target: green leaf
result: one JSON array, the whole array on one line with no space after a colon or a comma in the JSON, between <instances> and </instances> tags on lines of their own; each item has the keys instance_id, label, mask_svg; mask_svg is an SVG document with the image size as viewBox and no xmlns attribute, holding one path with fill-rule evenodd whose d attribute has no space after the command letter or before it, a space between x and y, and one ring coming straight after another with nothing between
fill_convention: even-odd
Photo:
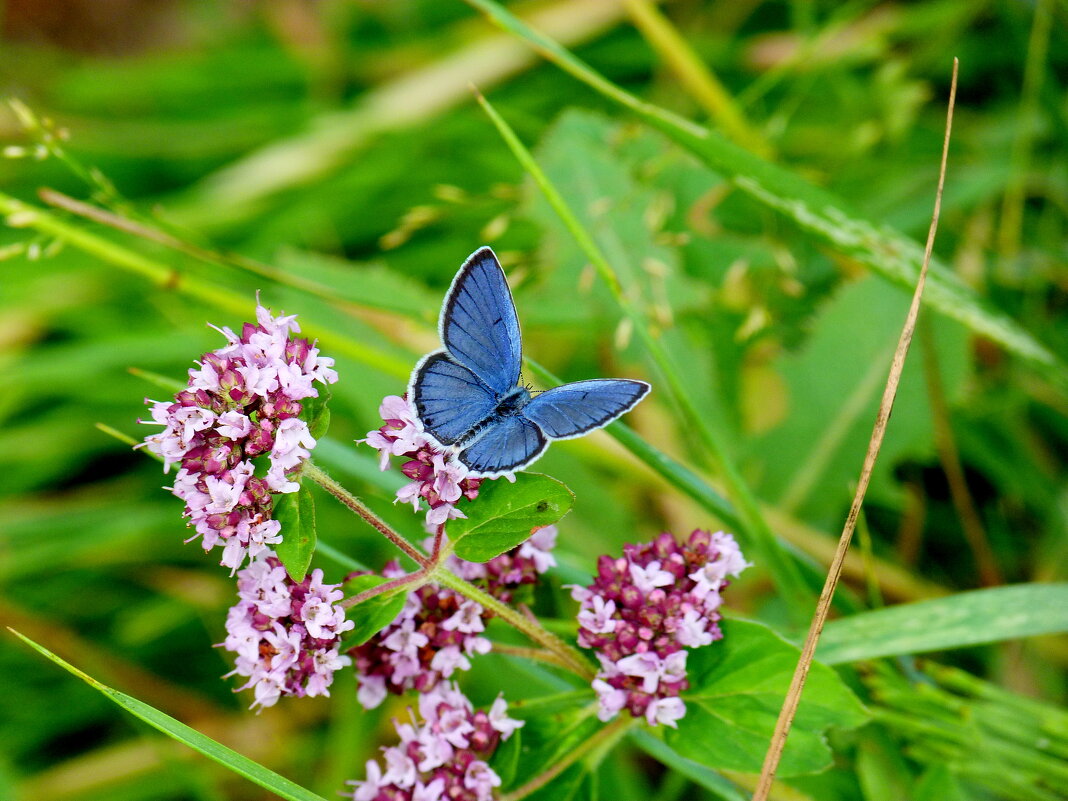
<instances>
[{"instance_id":1,"label":"green leaf","mask_svg":"<svg viewBox=\"0 0 1068 801\"><path fill-rule=\"evenodd\" d=\"M448 534L454 543L456 556L469 561L486 562L520 544L528 538L535 529L557 522L571 507L574 500L574 494L562 483L542 474L519 473L514 484L501 480L483 483L476 502L464 508L468 518L457 519L450 523Z\"/></svg>"},{"instance_id":2,"label":"green leaf","mask_svg":"<svg viewBox=\"0 0 1068 801\"><path fill-rule=\"evenodd\" d=\"M517 771L523 747L522 729L516 729L507 740L501 742L493 754L490 762L491 766L500 778L503 786L514 786L518 777Z\"/></svg>"},{"instance_id":3,"label":"green leaf","mask_svg":"<svg viewBox=\"0 0 1068 801\"><path fill-rule=\"evenodd\" d=\"M860 457L865 452L885 383L890 362L910 300L894 288L871 276L848 284L820 307L803 348L777 358L774 369L782 376L789 411L781 423L763 435L749 439L752 462L762 465L753 472L765 476L759 493L782 510L810 521L836 520L851 500ZM900 483L894 479L893 468L908 459L935 459L929 399L920 355L906 363L894 405L894 413L872 477L871 501L887 500L888 493L900 493ZM962 325L937 317L932 322L932 341L948 403L957 397L968 375L968 333ZM824 410L815 416L812 409Z\"/></svg>"},{"instance_id":4,"label":"green leaf","mask_svg":"<svg viewBox=\"0 0 1068 801\"><path fill-rule=\"evenodd\" d=\"M934 765L926 770L917 782L911 794L911 798L915 801L966 801L967 797L957 779L945 765Z\"/></svg>"},{"instance_id":5,"label":"green leaf","mask_svg":"<svg viewBox=\"0 0 1068 801\"><path fill-rule=\"evenodd\" d=\"M332 395L329 385L317 386L318 396L302 399L302 411L299 417L308 424L309 432L314 439L318 440L326 434L330 423L330 411L327 405Z\"/></svg>"},{"instance_id":6,"label":"green leaf","mask_svg":"<svg viewBox=\"0 0 1068 801\"><path fill-rule=\"evenodd\" d=\"M851 211L841 198L806 181L796 173L766 161L705 128L644 101L613 84L553 40L530 28L495 0L465 0L504 29L527 41L532 47L563 70L660 131L701 160L706 166L731 179L736 187L766 206L779 212L818 239L862 263L887 280L911 290L915 286L925 249L912 239L884 225L879 227ZM979 297L941 262L931 259L923 302L996 342L1045 371L1063 386L1068 385L1068 366L1018 324Z\"/></svg>"},{"instance_id":7,"label":"green leaf","mask_svg":"<svg viewBox=\"0 0 1068 801\"><path fill-rule=\"evenodd\" d=\"M817 652L818 659L827 664L838 664L887 656L943 650L1024 637L1068 631L1068 583L1055 584L1025 584L960 593L947 597L900 605L858 614L828 623L825 628Z\"/></svg>"},{"instance_id":8,"label":"green leaf","mask_svg":"<svg viewBox=\"0 0 1068 801\"><path fill-rule=\"evenodd\" d=\"M521 731L523 738L512 784L502 784L502 789L512 791L539 775L589 741L604 725L593 716L593 703L581 703L583 697L588 700L591 693L585 691L570 701L550 710L540 706L526 711L521 703L509 705L509 715L526 721ZM583 759L567 768L551 782L529 797L537 799L575 799L583 797L581 788L589 773L588 763Z\"/></svg>"},{"instance_id":9,"label":"green leaf","mask_svg":"<svg viewBox=\"0 0 1068 801\"><path fill-rule=\"evenodd\" d=\"M226 747L214 740L145 703L99 682L33 641L16 631L9 629L18 637L41 654L81 679L125 710L177 741L184 744L238 774L284 799L292 801L326 801L322 797L302 787L248 758Z\"/></svg>"},{"instance_id":10,"label":"green leaf","mask_svg":"<svg viewBox=\"0 0 1068 801\"><path fill-rule=\"evenodd\" d=\"M396 619L404 605L408 592L407 586L375 596L351 608L347 617L355 623L354 629L347 633L341 650L345 651L364 643ZM381 576L370 574L355 577L345 582L345 589L351 596L385 583L390 580Z\"/></svg>"},{"instance_id":11,"label":"green leaf","mask_svg":"<svg viewBox=\"0 0 1068 801\"><path fill-rule=\"evenodd\" d=\"M704 765L682 756L674 750L665 742L655 736L646 729L636 729L627 735L639 748L665 765L675 770L695 783L709 790L715 795L725 801L747 801L748 796L741 791L730 781Z\"/></svg>"},{"instance_id":12,"label":"green leaf","mask_svg":"<svg viewBox=\"0 0 1068 801\"><path fill-rule=\"evenodd\" d=\"M768 744L799 656L799 649L760 624L735 620L722 622L724 639L690 652L687 665L691 688L682 695L688 709L677 730L666 732L666 741L678 754L715 769L755 773L760 771ZM827 727L853 728L867 721L866 712L854 695L829 667L813 663L777 774L784 777L822 771L830 765L832 756L822 734Z\"/></svg>"},{"instance_id":13,"label":"green leaf","mask_svg":"<svg viewBox=\"0 0 1068 801\"><path fill-rule=\"evenodd\" d=\"M280 522L282 541L276 547L276 554L283 564L292 580L299 583L304 579L316 547L316 534L314 500L308 488L301 486L297 492L283 495L274 504L274 518Z\"/></svg>"}]
</instances>

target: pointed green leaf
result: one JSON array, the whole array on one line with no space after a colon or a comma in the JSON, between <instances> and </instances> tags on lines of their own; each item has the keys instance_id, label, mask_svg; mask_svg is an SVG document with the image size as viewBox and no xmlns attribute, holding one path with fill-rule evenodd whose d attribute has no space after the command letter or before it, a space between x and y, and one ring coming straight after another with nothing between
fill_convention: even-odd
<instances>
[{"instance_id":1,"label":"pointed green leaf","mask_svg":"<svg viewBox=\"0 0 1068 801\"><path fill-rule=\"evenodd\" d=\"M316 547L316 534L314 500L307 487L301 486L297 492L285 494L275 501L274 510L274 518L280 522L282 541L275 548L277 556L282 562L292 580L299 583L304 579Z\"/></svg>"},{"instance_id":2,"label":"pointed green leaf","mask_svg":"<svg viewBox=\"0 0 1068 801\"><path fill-rule=\"evenodd\" d=\"M341 650L345 651L353 647L361 645L395 620L403 608L409 589L405 587L375 596L351 608L346 616L355 623L355 628L346 634ZM345 589L350 596L354 595L385 583L390 580L378 575L369 574L354 577L345 582Z\"/></svg>"},{"instance_id":3,"label":"pointed green leaf","mask_svg":"<svg viewBox=\"0 0 1068 801\"><path fill-rule=\"evenodd\" d=\"M322 797L302 787L248 758L236 752L151 706L99 682L17 631L11 630L19 638L46 657L82 680L136 717L175 740L197 751L223 766L288 801L326 801Z\"/></svg>"},{"instance_id":4,"label":"pointed green leaf","mask_svg":"<svg viewBox=\"0 0 1068 801\"><path fill-rule=\"evenodd\" d=\"M574 495L565 485L545 475L529 473L519 473L514 484L502 479L481 484L477 501L463 508L467 517L451 521L447 532L454 543L456 556L469 561L486 562L518 545L530 537L534 529L556 523L572 506Z\"/></svg>"},{"instance_id":5,"label":"pointed green leaf","mask_svg":"<svg viewBox=\"0 0 1068 801\"><path fill-rule=\"evenodd\" d=\"M828 623L823 632L817 653L819 660L827 664L837 664L892 655L912 654L1068 631L1068 583L1054 584L1026 584L978 590L861 613Z\"/></svg>"},{"instance_id":6,"label":"pointed green leaf","mask_svg":"<svg viewBox=\"0 0 1068 801\"><path fill-rule=\"evenodd\" d=\"M317 386L318 396L302 399L302 411L299 417L307 423L312 438L318 440L326 434L330 423L330 412L327 405L332 395L329 385Z\"/></svg>"},{"instance_id":7,"label":"pointed green leaf","mask_svg":"<svg viewBox=\"0 0 1068 801\"><path fill-rule=\"evenodd\" d=\"M731 620L722 622L724 639L690 652L687 667L691 688L682 694L687 714L678 722L678 729L666 733L665 740L678 754L715 769L759 773L780 710L801 651L764 626L755 623ZM850 690L829 667L813 663L777 774L783 777L818 772L831 766L831 752L824 739L824 730L830 726L853 728L867 721L866 711Z\"/></svg>"}]
</instances>

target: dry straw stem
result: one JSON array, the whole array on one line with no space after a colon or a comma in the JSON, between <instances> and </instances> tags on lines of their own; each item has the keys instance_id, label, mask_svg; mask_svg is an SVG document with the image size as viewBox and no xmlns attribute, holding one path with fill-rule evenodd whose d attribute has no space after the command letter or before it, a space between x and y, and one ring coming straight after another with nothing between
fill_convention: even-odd
<instances>
[{"instance_id":1,"label":"dry straw stem","mask_svg":"<svg viewBox=\"0 0 1068 801\"><path fill-rule=\"evenodd\" d=\"M889 376L877 416L855 495L833 560L831 565L796 669L777 722L752 801L767 801L776 772L829 609L887 426L911 340L914 332L940 212L957 83L958 61L955 57L953 67L941 164L935 202L922 265L910 307L892 362Z\"/></svg>"}]
</instances>

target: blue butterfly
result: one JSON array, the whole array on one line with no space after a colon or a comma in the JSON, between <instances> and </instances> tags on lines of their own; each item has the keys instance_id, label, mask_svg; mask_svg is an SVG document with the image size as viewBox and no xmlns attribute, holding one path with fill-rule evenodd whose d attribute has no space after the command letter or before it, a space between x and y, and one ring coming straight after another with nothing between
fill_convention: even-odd
<instances>
[{"instance_id":1,"label":"blue butterfly","mask_svg":"<svg viewBox=\"0 0 1068 801\"><path fill-rule=\"evenodd\" d=\"M634 407L651 390L647 382L625 379L596 379L569 383L534 395L519 383L522 358L520 327L513 300L502 268L490 247L481 247L464 262L445 297L439 321L439 335L445 347L427 354L414 368L407 393L426 434L437 446L454 453L475 477L492 478L523 469L539 458L552 440L575 438L607 425Z\"/></svg>"}]
</instances>

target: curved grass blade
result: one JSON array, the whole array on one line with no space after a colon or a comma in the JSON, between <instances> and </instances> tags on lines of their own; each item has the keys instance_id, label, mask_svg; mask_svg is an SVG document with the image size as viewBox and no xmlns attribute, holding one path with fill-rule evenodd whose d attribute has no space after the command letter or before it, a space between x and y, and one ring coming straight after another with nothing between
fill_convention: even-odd
<instances>
[{"instance_id":1,"label":"curved grass blade","mask_svg":"<svg viewBox=\"0 0 1068 801\"><path fill-rule=\"evenodd\" d=\"M236 316L249 315L253 308L251 297L236 291L201 280L195 276L181 273L167 265L76 225L72 225L54 214L0 192L0 214L5 215L8 226L31 228L111 264L147 279L160 287L180 292ZM410 365L363 343L325 328L302 322L302 334L310 339L319 339L322 345L338 354L347 356L389 375L406 379L410 372Z\"/></svg>"},{"instance_id":2,"label":"curved grass blade","mask_svg":"<svg viewBox=\"0 0 1068 801\"><path fill-rule=\"evenodd\" d=\"M946 650L994 642L1068 631L1068 583L1056 584L1023 584L959 593L949 597L903 604L853 615L826 624L817 651L817 660L831 665L881 657Z\"/></svg>"},{"instance_id":3,"label":"curved grass blade","mask_svg":"<svg viewBox=\"0 0 1068 801\"><path fill-rule=\"evenodd\" d=\"M569 205L516 134L485 97L478 95L478 100L514 156L532 177L553 209L589 259L640 339L667 385L670 396L682 413L685 423L695 434L724 482L744 524L739 532L754 549L759 562L766 566L778 590L788 601L787 607L796 624L804 622L802 611L811 601L812 595L795 560L776 538L764 518L756 499L724 445L695 405L682 380L680 372L660 340L653 336L647 321L639 309L628 298L617 275L593 236L579 220Z\"/></svg>"},{"instance_id":4,"label":"curved grass blade","mask_svg":"<svg viewBox=\"0 0 1068 801\"><path fill-rule=\"evenodd\" d=\"M710 168L731 179L741 191L787 217L802 228L841 252L870 267L876 274L908 290L916 285L925 250L915 240L886 226L878 226L852 212L841 198L806 181L795 173L768 162L710 130L642 100L612 83L555 41L527 26L495 0L464 0L496 24L525 41L558 67L632 113L695 155ZM970 330L988 337L1045 372L1063 390L1068 390L1068 366L1017 323L981 299L943 264L931 259L924 304L966 325Z\"/></svg>"},{"instance_id":5,"label":"curved grass blade","mask_svg":"<svg viewBox=\"0 0 1068 801\"><path fill-rule=\"evenodd\" d=\"M232 771L288 801L327 801L320 796L300 786L254 761L232 750L147 704L99 682L19 632L9 628L12 633L35 650L85 682L133 715L175 740L184 744Z\"/></svg>"}]
</instances>

